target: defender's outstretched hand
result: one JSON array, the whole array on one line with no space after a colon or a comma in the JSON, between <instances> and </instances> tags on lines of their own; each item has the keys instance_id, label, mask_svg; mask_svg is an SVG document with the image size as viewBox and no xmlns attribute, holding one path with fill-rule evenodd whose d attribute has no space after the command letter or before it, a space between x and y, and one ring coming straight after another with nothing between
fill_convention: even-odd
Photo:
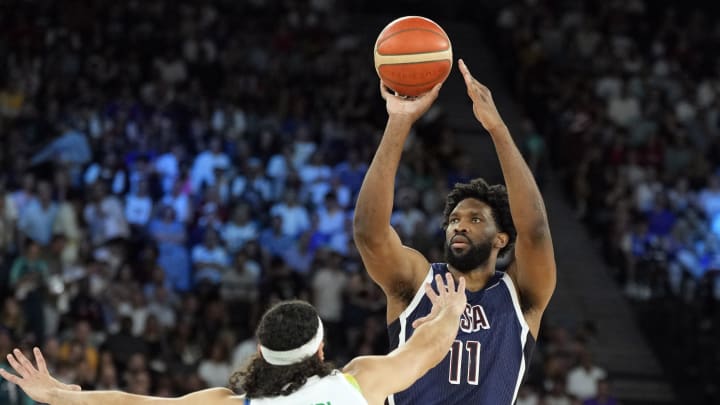
<instances>
[{"instance_id":1,"label":"defender's outstretched hand","mask_svg":"<svg viewBox=\"0 0 720 405\"><path fill-rule=\"evenodd\" d=\"M390 116L394 115L407 117L413 122L420 118L430 107L436 99L442 84L438 84L428 92L416 97L405 97L394 94L381 80L380 85L381 96L386 100L386 108Z\"/></svg>"},{"instance_id":2,"label":"defender's outstretched hand","mask_svg":"<svg viewBox=\"0 0 720 405\"><path fill-rule=\"evenodd\" d=\"M463 60L459 58L458 67L464 79L467 89L467 93L473 103L473 111L475 116L488 132L495 128L505 125L494 103L490 90L474 78L469 71Z\"/></svg>"},{"instance_id":3,"label":"defender's outstretched hand","mask_svg":"<svg viewBox=\"0 0 720 405\"><path fill-rule=\"evenodd\" d=\"M443 311L447 311L449 316L459 318L466 308L467 298L465 292L465 278L461 276L458 283L457 290L452 274L448 272L446 275L446 282L444 282L441 275L436 275L435 278L439 293L435 292L430 283L425 284L425 290L428 297L433 305L430 313L423 317L416 319L412 325L415 328L436 318Z\"/></svg>"},{"instance_id":4,"label":"defender's outstretched hand","mask_svg":"<svg viewBox=\"0 0 720 405\"><path fill-rule=\"evenodd\" d=\"M7 355L7 359L9 363L18 375L15 375L0 368L0 376L17 385L31 398L37 402L42 403L50 403L52 398L52 393L53 389L60 389L76 391L81 391L80 385L70 385L62 383L50 375L40 349L36 347L33 350L37 365L37 369L18 348L14 349L12 353Z\"/></svg>"}]
</instances>

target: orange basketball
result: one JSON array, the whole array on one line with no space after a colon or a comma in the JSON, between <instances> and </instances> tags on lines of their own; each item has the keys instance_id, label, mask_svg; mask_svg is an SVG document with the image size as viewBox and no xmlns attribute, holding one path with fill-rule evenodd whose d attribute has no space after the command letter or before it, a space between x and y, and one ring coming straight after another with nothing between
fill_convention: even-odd
<instances>
[{"instance_id":1,"label":"orange basketball","mask_svg":"<svg viewBox=\"0 0 720 405\"><path fill-rule=\"evenodd\" d=\"M439 25L427 18L416 16L406 16L395 20L388 24L380 33L374 46L374 60L376 71L385 84L400 95L409 96L417 96L430 90L437 84L443 82L448 76L452 66L452 50L450 41L447 35Z\"/></svg>"}]
</instances>

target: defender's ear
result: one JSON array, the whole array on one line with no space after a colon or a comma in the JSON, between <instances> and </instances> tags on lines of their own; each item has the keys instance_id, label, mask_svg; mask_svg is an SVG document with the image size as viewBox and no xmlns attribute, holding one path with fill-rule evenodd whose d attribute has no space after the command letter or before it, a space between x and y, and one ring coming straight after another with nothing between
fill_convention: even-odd
<instances>
[{"instance_id":1,"label":"defender's ear","mask_svg":"<svg viewBox=\"0 0 720 405\"><path fill-rule=\"evenodd\" d=\"M509 240L509 236L507 233L501 232L496 235L495 240L493 246L498 249L501 249L508 245Z\"/></svg>"}]
</instances>

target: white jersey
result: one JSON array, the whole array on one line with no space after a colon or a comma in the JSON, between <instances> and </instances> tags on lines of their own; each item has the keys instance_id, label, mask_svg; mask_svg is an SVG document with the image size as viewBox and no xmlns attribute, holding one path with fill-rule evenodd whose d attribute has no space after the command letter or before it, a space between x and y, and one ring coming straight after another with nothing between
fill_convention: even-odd
<instances>
[{"instance_id":1,"label":"white jersey","mask_svg":"<svg viewBox=\"0 0 720 405\"><path fill-rule=\"evenodd\" d=\"M368 403L362 394L357 383L353 377L336 370L329 375L321 378L316 376L309 377L305 385L298 390L289 395L284 396L257 398L246 400L244 404L257 405L263 405L267 404L278 405L368 405Z\"/></svg>"}]
</instances>

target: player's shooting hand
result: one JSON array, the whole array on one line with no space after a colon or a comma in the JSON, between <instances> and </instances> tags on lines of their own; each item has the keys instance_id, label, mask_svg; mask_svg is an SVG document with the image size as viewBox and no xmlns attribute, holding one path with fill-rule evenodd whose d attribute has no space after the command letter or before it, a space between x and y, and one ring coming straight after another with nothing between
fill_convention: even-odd
<instances>
[{"instance_id":1,"label":"player's shooting hand","mask_svg":"<svg viewBox=\"0 0 720 405\"><path fill-rule=\"evenodd\" d=\"M20 350L16 348L12 353L7 355L7 359L10 365L18 375L13 374L3 369L0 369L0 375L8 381L17 385L31 398L35 401L41 403L50 403L52 399L51 394L54 389L59 389L76 391L80 391L81 387L77 385L70 385L62 383L49 374L44 358L41 352L38 348L34 348L34 354L37 364L37 368L30 362Z\"/></svg>"},{"instance_id":2,"label":"player's shooting hand","mask_svg":"<svg viewBox=\"0 0 720 405\"><path fill-rule=\"evenodd\" d=\"M473 103L473 111L476 118L489 133L492 129L505 125L494 103L490 90L474 78L469 71L463 60L459 58L458 67L464 79L467 89L467 93Z\"/></svg>"},{"instance_id":3,"label":"player's shooting hand","mask_svg":"<svg viewBox=\"0 0 720 405\"><path fill-rule=\"evenodd\" d=\"M465 292L465 278L460 276L457 288L451 272L446 273L446 281L443 280L441 275L436 275L436 284L438 288L437 294L428 282L425 286L426 294L433 305L430 313L424 317L416 319L412 325L414 329L421 325L438 317L440 313L445 313L455 318L459 318L464 311L466 307L467 300Z\"/></svg>"},{"instance_id":4,"label":"player's shooting hand","mask_svg":"<svg viewBox=\"0 0 720 405\"><path fill-rule=\"evenodd\" d=\"M426 93L416 97L405 97L397 95L393 92L381 80L380 85L381 94L386 103L386 108L389 116L395 116L409 119L413 123L419 119L430 107L437 98L442 84L438 84Z\"/></svg>"}]
</instances>

